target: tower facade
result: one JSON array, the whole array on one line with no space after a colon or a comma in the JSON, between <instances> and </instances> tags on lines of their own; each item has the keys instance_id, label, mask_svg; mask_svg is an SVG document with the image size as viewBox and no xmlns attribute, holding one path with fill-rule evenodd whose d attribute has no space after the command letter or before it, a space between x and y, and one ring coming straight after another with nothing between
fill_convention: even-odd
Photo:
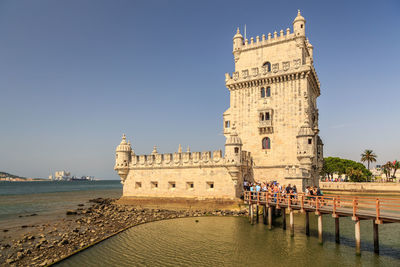
<instances>
[{"instance_id":1,"label":"tower facade","mask_svg":"<svg viewBox=\"0 0 400 267\"><path fill-rule=\"evenodd\" d=\"M293 29L282 30L259 37L244 40L238 29L233 39L233 53L235 65L235 69L232 74L226 73L226 86L230 92L230 107L223 113L223 121L224 133L227 138L232 134L232 127L242 142L242 149L251 153L253 162L252 170L253 178L257 181L276 180L283 184L296 184L299 189L303 188L307 185L318 184L319 171L322 167L323 157L323 143L319 137L317 99L320 94L320 84L313 63L313 48L306 36L306 21L299 12L293 22Z\"/></svg>"}]
</instances>

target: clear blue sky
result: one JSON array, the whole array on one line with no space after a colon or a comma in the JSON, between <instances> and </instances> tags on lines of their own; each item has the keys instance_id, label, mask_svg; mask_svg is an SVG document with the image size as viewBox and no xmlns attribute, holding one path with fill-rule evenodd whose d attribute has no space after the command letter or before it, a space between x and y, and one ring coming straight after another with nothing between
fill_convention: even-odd
<instances>
[{"instance_id":1,"label":"clear blue sky","mask_svg":"<svg viewBox=\"0 0 400 267\"><path fill-rule=\"evenodd\" d=\"M325 156L337 156L357 160L364 149L373 149L378 156L379 163L400 158L400 144L398 139L400 131L400 66L400 1L160 1L42 0L8 1L2 0L0 7L0 170L29 177L45 177L57 170L67 169L78 175L92 175L104 179L118 179L113 169L115 148L118 144L122 133L126 133L137 153L150 153L155 144L161 152L174 152L180 143L185 148L189 144L192 151L223 149L222 114L229 105L229 93L224 84L224 72L233 72L232 40L236 27L247 25L247 36L254 36L290 27L299 8L307 21L306 33L314 47L314 60L321 84L321 96L318 100L321 135L325 144Z\"/></svg>"}]
</instances>

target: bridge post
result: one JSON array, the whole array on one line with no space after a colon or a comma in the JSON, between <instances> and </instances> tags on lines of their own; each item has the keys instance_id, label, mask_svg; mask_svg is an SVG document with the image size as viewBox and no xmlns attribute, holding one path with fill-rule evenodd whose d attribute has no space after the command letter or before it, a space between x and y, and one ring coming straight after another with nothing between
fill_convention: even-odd
<instances>
[{"instance_id":1,"label":"bridge post","mask_svg":"<svg viewBox=\"0 0 400 267\"><path fill-rule=\"evenodd\" d=\"M357 217L357 220L355 222L355 234L356 250L356 254L359 255L361 254L361 243L360 226L360 221Z\"/></svg>"},{"instance_id":2,"label":"bridge post","mask_svg":"<svg viewBox=\"0 0 400 267\"><path fill-rule=\"evenodd\" d=\"M319 243L322 244L323 242L323 228L322 219L322 215L320 212L318 215L318 235Z\"/></svg>"},{"instance_id":3,"label":"bridge post","mask_svg":"<svg viewBox=\"0 0 400 267\"><path fill-rule=\"evenodd\" d=\"M335 220L335 242L339 244L340 242L340 236L339 221L339 216L338 216L334 218Z\"/></svg>"},{"instance_id":4,"label":"bridge post","mask_svg":"<svg viewBox=\"0 0 400 267\"><path fill-rule=\"evenodd\" d=\"M268 229L270 229L271 231L272 227L272 207L270 206L268 206Z\"/></svg>"},{"instance_id":5,"label":"bridge post","mask_svg":"<svg viewBox=\"0 0 400 267\"><path fill-rule=\"evenodd\" d=\"M373 229L374 245L374 252L378 254L379 254L379 238L378 225L373 219L372 223L373 221Z\"/></svg>"},{"instance_id":6,"label":"bridge post","mask_svg":"<svg viewBox=\"0 0 400 267\"><path fill-rule=\"evenodd\" d=\"M284 208L281 209L282 213L282 227L285 231L286 229L286 209Z\"/></svg>"},{"instance_id":7,"label":"bridge post","mask_svg":"<svg viewBox=\"0 0 400 267\"><path fill-rule=\"evenodd\" d=\"M263 224L267 224L267 209L266 205L263 205Z\"/></svg>"},{"instance_id":8,"label":"bridge post","mask_svg":"<svg viewBox=\"0 0 400 267\"><path fill-rule=\"evenodd\" d=\"M294 210L290 209L290 234L293 238L294 234L294 216L293 211Z\"/></svg>"},{"instance_id":9,"label":"bridge post","mask_svg":"<svg viewBox=\"0 0 400 267\"><path fill-rule=\"evenodd\" d=\"M257 203L256 208L256 221L258 224L259 220L259 206Z\"/></svg>"},{"instance_id":10,"label":"bridge post","mask_svg":"<svg viewBox=\"0 0 400 267\"><path fill-rule=\"evenodd\" d=\"M251 224L254 224L254 209L253 204L251 204L250 213L250 220Z\"/></svg>"},{"instance_id":11,"label":"bridge post","mask_svg":"<svg viewBox=\"0 0 400 267\"><path fill-rule=\"evenodd\" d=\"M249 211L248 212L249 216L249 220L251 223L251 219L252 211L251 213L252 206L250 202L249 203Z\"/></svg>"},{"instance_id":12,"label":"bridge post","mask_svg":"<svg viewBox=\"0 0 400 267\"><path fill-rule=\"evenodd\" d=\"M306 235L309 236L310 236L310 232L309 221L309 212L306 211L305 214L305 219Z\"/></svg>"}]
</instances>

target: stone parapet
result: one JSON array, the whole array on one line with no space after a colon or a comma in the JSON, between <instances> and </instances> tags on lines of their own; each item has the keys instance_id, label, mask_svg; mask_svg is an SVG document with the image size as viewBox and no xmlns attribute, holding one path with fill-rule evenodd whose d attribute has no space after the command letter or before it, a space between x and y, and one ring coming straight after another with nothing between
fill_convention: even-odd
<instances>
[{"instance_id":1,"label":"stone parapet","mask_svg":"<svg viewBox=\"0 0 400 267\"><path fill-rule=\"evenodd\" d=\"M178 153L180 152L160 154L138 155L132 155L131 160L129 165L129 169L152 168L186 167L215 166L219 166L232 165L227 161L223 155L221 150L214 151L194 152L186 152ZM251 157L249 152L242 151L241 156L242 161L240 165L250 166L251 162Z\"/></svg>"}]
</instances>

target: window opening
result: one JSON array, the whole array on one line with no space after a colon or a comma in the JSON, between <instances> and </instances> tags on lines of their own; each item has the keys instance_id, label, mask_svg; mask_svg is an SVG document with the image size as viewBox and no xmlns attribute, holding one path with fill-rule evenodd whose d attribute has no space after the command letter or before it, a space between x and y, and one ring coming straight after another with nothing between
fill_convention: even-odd
<instances>
[{"instance_id":1,"label":"window opening","mask_svg":"<svg viewBox=\"0 0 400 267\"><path fill-rule=\"evenodd\" d=\"M263 67L265 67L268 73L269 72L271 71L271 63L269 62L265 62L263 65Z\"/></svg>"},{"instance_id":2,"label":"window opening","mask_svg":"<svg viewBox=\"0 0 400 267\"><path fill-rule=\"evenodd\" d=\"M271 149L271 143L270 138L266 137L262 139L262 149Z\"/></svg>"},{"instance_id":3,"label":"window opening","mask_svg":"<svg viewBox=\"0 0 400 267\"><path fill-rule=\"evenodd\" d=\"M270 97L271 95L271 88L269 87L267 87L266 92L266 97Z\"/></svg>"},{"instance_id":4,"label":"window opening","mask_svg":"<svg viewBox=\"0 0 400 267\"><path fill-rule=\"evenodd\" d=\"M265 88L263 88L265 87L261 88L261 98L264 98L265 96Z\"/></svg>"}]
</instances>

